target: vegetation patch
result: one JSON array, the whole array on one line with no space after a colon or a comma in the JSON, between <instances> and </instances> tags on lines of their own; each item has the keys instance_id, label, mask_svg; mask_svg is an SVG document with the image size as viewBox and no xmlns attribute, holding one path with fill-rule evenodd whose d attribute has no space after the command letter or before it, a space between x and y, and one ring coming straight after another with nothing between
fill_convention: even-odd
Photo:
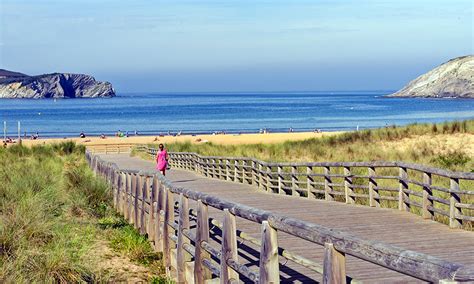
<instances>
[{"instance_id":1,"label":"vegetation patch","mask_svg":"<svg viewBox=\"0 0 474 284\"><path fill-rule=\"evenodd\" d=\"M114 260L119 261L116 267L130 267L134 265L127 262L130 256L143 268L130 269L138 273L146 274L145 280L162 279L161 256L154 253L149 243L111 209L111 196L109 187L102 179L95 177L85 162L83 147L70 142L59 144L27 148L19 145L0 149L0 240L0 283L47 283L108 282L118 280L127 280L127 275L118 277L115 269L105 271L98 263L107 263L110 257L103 253L92 253L98 249L98 244L103 244L103 251L122 243L122 239L130 239L127 249L131 252L118 253Z\"/></svg>"}]
</instances>

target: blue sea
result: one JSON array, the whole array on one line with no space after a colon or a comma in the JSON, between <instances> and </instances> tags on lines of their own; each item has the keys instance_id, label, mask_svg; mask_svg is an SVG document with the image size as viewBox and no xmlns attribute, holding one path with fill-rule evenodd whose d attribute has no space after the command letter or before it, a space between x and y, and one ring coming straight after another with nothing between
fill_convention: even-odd
<instances>
[{"instance_id":1,"label":"blue sea","mask_svg":"<svg viewBox=\"0 0 474 284\"><path fill-rule=\"evenodd\" d=\"M0 121L6 121L9 135L14 137L17 132L17 122L21 121L21 133L31 134L38 132L43 137L56 137L77 136L81 131L89 135L112 134L118 131L143 134L175 133L179 131L196 134L223 131L230 133L240 133L257 132L261 129L266 129L272 132L286 132L290 127L297 131L310 131L318 128L323 131L350 130L381 127L389 125L404 125L412 123L439 122L474 118L474 100L464 99L413 99L387 98L381 97L390 92L292 92L266 93L198 93L118 94L116 98L106 99L23 100L0 100Z\"/></svg>"}]
</instances>

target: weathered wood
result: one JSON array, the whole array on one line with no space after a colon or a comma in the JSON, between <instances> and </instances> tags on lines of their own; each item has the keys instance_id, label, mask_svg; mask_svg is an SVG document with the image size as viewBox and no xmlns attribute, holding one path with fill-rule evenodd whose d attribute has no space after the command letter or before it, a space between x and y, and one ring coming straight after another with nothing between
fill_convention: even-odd
<instances>
[{"instance_id":1,"label":"weathered wood","mask_svg":"<svg viewBox=\"0 0 474 284\"><path fill-rule=\"evenodd\" d=\"M409 188L408 187L408 183L407 181L408 177L407 168L401 167L399 169L399 207L398 205L399 210L404 211L410 212L410 205L405 201L409 199L409 195L404 191Z\"/></svg>"},{"instance_id":2,"label":"weathered wood","mask_svg":"<svg viewBox=\"0 0 474 284\"><path fill-rule=\"evenodd\" d=\"M369 167L368 169L369 183L369 205L372 207L380 207L380 203L379 194L378 190L374 188L377 187L377 183L375 178L376 174L376 172L375 167Z\"/></svg>"},{"instance_id":3,"label":"weathered wood","mask_svg":"<svg viewBox=\"0 0 474 284\"><path fill-rule=\"evenodd\" d=\"M313 172L313 168L311 166L307 166L306 168L306 172L307 176L306 175L307 181L306 187L307 193L307 197L310 198L314 198L316 197L314 193L312 192L314 188L313 184L312 184L314 181L313 177L311 176Z\"/></svg>"},{"instance_id":4,"label":"weathered wood","mask_svg":"<svg viewBox=\"0 0 474 284\"><path fill-rule=\"evenodd\" d=\"M130 201L131 193L131 175L130 173L126 173L126 186L124 199L123 208L124 215L124 219L130 221L130 211L131 205Z\"/></svg>"},{"instance_id":5,"label":"weathered wood","mask_svg":"<svg viewBox=\"0 0 474 284\"><path fill-rule=\"evenodd\" d=\"M423 173L423 189L422 210L422 215L424 219L434 219L434 211L429 208L433 208L433 201L429 198L433 195L431 187L432 181L432 177L430 173Z\"/></svg>"},{"instance_id":6,"label":"weathered wood","mask_svg":"<svg viewBox=\"0 0 474 284\"><path fill-rule=\"evenodd\" d=\"M259 180L258 184L258 188L262 190L265 190L264 182L263 171L263 165L259 163L258 168L258 180Z\"/></svg>"},{"instance_id":7,"label":"weathered wood","mask_svg":"<svg viewBox=\"0 0 474 284\"><path fill-rule=\"evenodd\" d=\"M333 189L331 185L330 185L332 182L330 175L330 167L324 167L324 182L325 200L328 201L333 201L334 199L333 195L332 194Z\"/></svg>"},{"instance_id":8,"label":"weathered wood","mask_svg":"<svg viewBox=\"0 0 474 284\"><path fill-rule=\"evenodd\" d=\"M292 187L292 194L293 196L297 196L299 195L297 190L298 188L298 183L297 185L298 180L297 173L297 168L296 166L292 166L291 170L292 176L291 175Z\"/></svg>"},{"instance_id":9,"label":"weathered wood","mask_svg":"<svg viewBox=\"0 0 474 284\"><path fill-rule=\"evenodd\" d=\"M209 236L208 209L207 205L203 204L201 200L197 200L197 222L195 242L194 280L198 284L204 284L206 280L211 279L212 276L210 272L204 267L203 262L204 259L209 259L210 257L208 252L201 248L201 242L209 242Z\"/></svg>"},{"instance_id":10,"label":"weathered wood","mask_svg":"<svg viewBox=\"0 0 474 284\"><path fill-rule=\"evenodd\" d=\"M181 193L179 197L179 209L178 230L177 253L177 283L185 283L185 262L186 262L191 260L190 256L185 252L184 248L185 244L189 244L190 242L183 234L183 230L189 230L190 227L189 222L189 211L188 198Z\"/></svg>"},{"instance_id":11,"label":"weathered wood","mask_svg":"<svg viewBox=\"0 0 474 284\"><path fill-rule=\"evenodd\" d=\"M263 221L262 224L261 241L260 262L259 267L260 283L279 283L280 281L279 271L278 250L277 231L269 225L268 221Z\"/></svg>"},{"instance_id":12,"label":"weathered wood","mask_svg":"<svg viewBox=\"0 0 474 284\"><path fill-rule=\"evenodd\" d=\"M345 258L345 254L340 252L335 249L333 243L325 243L325 250L323 268L324 266L323 277L323 284L346 284Z\"/></svg>"},{"instance_id":13,"label":"weathered wood","mask_svg":"<svg viewBox=\"0 0 474 284\"><path fill-rule=\"evenodd\" d=\"M283 181L284 179L282 175L283 171L283 168L280 166L277 167L278 179L278 194L285 194L285 191L283 189Z\"/></svg>"},{"instance_id":14,"label":"weathered wood","mask_svg":"<svg viewBox=\"0 0 474 284\"><path fill-rule=\"evenodd\" d=\"M457 218L457 216L462 215L461 209L456 207L456 203L460 203L461 202L460 198L458 194L459 190L459 180L455 178L451 178L450 181L450 211L449 224L450 228L461 228L462 226L462 222L461 220Z\"/></svg>"},{"instance_id":15,"label":"weathered wood","mask_svg":"<svg viewBox=\"0 0 474 284\"><path fill-rule=\"evenodd\" d=\"M138 214L137 209L137 201L138 203L137 194L137 189L138 187L137 182L137 178L136 174L133 174L132 177L132 187L131 204L131 208L130 221L134 226L136 225L137 215Z\"/></svg>"},{"instance_id":16,"label":"weathered wood","mask_svg":"<svg viewBox=\"0 0 474 284\"><path fill-rule=\"evenodd\" d=\"M147 176L140 176L141 184L141 193L140 191L141 197L141 207L140 214L139 229L141 234L145 234L146 232L146 224L147 226L146 219L146 208L145 210L147 196L148 186L148 180Z\"/></svg>"},{"instance_id":17,"label":"weathered wood","mask_svg":"<svg viewBox=\"0 0 474 284\"><path fill-rule=\"evenodd\" d=\"M355 197L353 197L354 191L353 193L352 185L351 168L349 167L344 167L344 176L345 174L344 180L345 198L345 202L348 204L355 204Z\"/></svg>"},{"instance_id":18,"label":"weathered wood","mask_svg":"<svg viewBox=\"0 0 474 284\"><path fill-rule=\"evenodd\" d=\"M236 227L235 216L230 213L228 209L223 209L224 217L222 234L222 239L221 258L220 263L221 267L220 272L220 283L225 284L232 280L239 280L239 274L229 267L228 260L233 260L238 262L237 240L236 237Z\"/></svg>"},{"instance_id":19,"label":"weathered wood","mask_svg":"<svg viewBox=\"0 0 474 284\"><path fill-rule=\"evenodd\" d=\"M173 193L168 189L166 189L165 194L166 201L164 213L163 236L162 235L163 241L163 254L164 264L168 274L171 267L171 247L169 235L170 235L169 224L174 222L174 202Z\"/></svg>"},{"instance_id":20,"label":"weathered wood","mask_svg":"<svg viewBox=\"0 0 474 284\"><path fill-rule=\"evenodd\" d=\"M155 228L158 203L158 198L159 194L158 192L159 188L158 179L156 176L152 176L151 179L151 187L150 206L148 222L148 228L147 232L148 234L148 238L154 242L155 244L156 226Z\"/></svg>"}]
</instances>

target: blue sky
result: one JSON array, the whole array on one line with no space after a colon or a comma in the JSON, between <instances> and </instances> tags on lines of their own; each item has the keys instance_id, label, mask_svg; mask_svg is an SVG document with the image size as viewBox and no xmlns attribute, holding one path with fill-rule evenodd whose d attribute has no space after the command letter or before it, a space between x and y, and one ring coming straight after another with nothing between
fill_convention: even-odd
<instances>
[{"instance_id":1,"label":"blue sky","mask_svg":"<svg viewBox=\"0 0 474 284\"><path fill-rule=\"evenodd\" d=\"M127 1L105 0L0 0L0 67L32 74L56 72L89 73L101 80L111 81L119 92L149 92L237 91L384 90L398 89L418 75L454 57L473 53L473 3L467 0L389 0L369 1L315 0L311 1L289 0L209 0L205 1L191 0L139 0Z\"/></svg>"}]
</instances>

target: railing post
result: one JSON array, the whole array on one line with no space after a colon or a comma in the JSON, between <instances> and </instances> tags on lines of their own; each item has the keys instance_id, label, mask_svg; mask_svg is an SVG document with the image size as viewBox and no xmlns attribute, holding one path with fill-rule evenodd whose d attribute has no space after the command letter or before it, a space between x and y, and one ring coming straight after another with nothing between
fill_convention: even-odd
<instances>
[{"instance_id":1,"label":"railing post","mask_svg":"<svg viewBox=\"0 0 474 284\"><path fill-rule=\"evenodd\" d=\"M272 180L272 171L271 166L267 166L266 173L266 189L268 193L273 193L272 183L271 178Z\"/></svg>"},{"instance_id":2,"label":"railing post","mask_svg":"<svg viewBox=\"0 0 474 284\"><path fill-rule=\"evenodd\" d=\"M265 187L263 181L264 177L263 179L263 165L260 163L259 162L258 169L259 169L258 176L259 181L258 183L258 187L259 189L264 190Z\"/></svg>"},{"instance_id":3,"label":"railing post","mask_svg":"<svg viewBox=\"0 0 474 284\"><path fill-rule=\"evenodd\" d=\"M159 252L164 252L164 247L163 245L165 236L164 232L164 228L165 224L164 221L164 217L166 210L167 202L166 187L158 181L158 190L157 211L155 225L155 250Z\"/></svg>"},{"instance_id":4,"label":"railing post","mask_svg":"<svg viewBox=\"0 0 474 284\"><path fill-rule=\"evenodd\" d=\"M312 176L313 170L312 166L308 166L306 167L307 181L307 197L310 198L315 198L315 194L313 192L314 187L313 184L314 180Z\"/></svg>"},{"instance_id":5,"label":"railing post","mask_svg":"<svg viewBox=\"0 0 474 284\"><path fill-rule=\"evenodd\" d=\"M236 160L234 162L234 182L239 182L238 176L239 162L240 161Z\"/></svg>"},{"instance_id":6,"label":"railing post","mask_svg":"<svg viewBox=\"0 0 474 284\"><path fill-rule=\"evenodd\" d=\"M297 190L298 188L298 181L297 172L297 168L296 166L292 166L292 171L291 169L292 174L291 178L292 184L292 194L293 196L297 196L299 195Z\"/></svg>"},{"instance_id":7,"label":"railing post","mask_svg":"<svg viewBox=\"0 0 474 284\"><path fill-rule=\"evenodd\" d=\"M224 160L226 161L226 180L228 181L232 181L231 173L229 172L231 172L231 168L230 161L229 159Z\"/></svg>"},{"instance_id":8,"label":"railing post","mask_svg":"<svg viewBox=\"0 0 474 284\"><path fill-rule=\"evenodd\" d=\"M130 218L129 222L133 224L136 224L135 213L136 215L136 201L137 201L136 197L137 185L137 181L136 174L132 174L131 177L131 182L132 188L131 186L130 205L130 213L129 218Z\"/></svg>"},{"instance_id":9,"label":"railing post","mask_svg":"<svg viewBox=\"0 0 474 284\"><path fill-rule=\"evenodd\" d=\"M283 168L279 165L277 166L278 182L278 194L280 194L284 193L283 186L283 176L282 178Z\"/></svg>"},{"instance_id":10,"label":"railing post","mask_svg":"<svg viewBox=\"0 0 474 284\"><path fill-rule=\"evenodd\" d=\"M157 178L154 174L152 177L150 203L149 209L148 228L147 232L148 234L148 238L153 241L155 246L156 246L156 238L155 240L156 230L155 225L156 219L156 215L159 215L157 203L158 191L158 180Z\"/></svg>"},{"instance_id":11,"label":"railing post","mask_svg":"<svg viewBox=\"0 0 474 284\"><path fill-rule=\"evenodd\" d=\"M355 204L355 197L352 195L354 194L352 184L353 186L352 182L353 182L351 174L351 168L349 167L344 167L344 182L345 196L345 200L346 204Z\"/></svg>"},{"instance_id":12,"label":"railing post","mask_svg":"<svg viewBox=\"0 0 474 284\"><path fill-rule=\"evenodd\" d=\"M140 175L138 174L137 173L136 178L137 182L136 182L134 206L134 224L136 229L139 229L140 227L140 217L139 202L140 204L139 196L141 196L142 192L142 180Z\"/></svg>"},{"instance_id":13,"label":"railing post","mask_svg":"<svg viewBox=\"0 0 474 284\"><path fill-rule=\"evenodd\" d=\"M252 172L251 179L251 184L255 186L257 184L256 179L257 179L256 174L256 163L253 159L251 162L251 174Z\"/></svg>"},{"instance_id":14,"label":"railing post","mask_svg":"<svg viewBox=\"0 0 474 284\"><path fill-rule=\"evenodd\" d=\"M212 275L205 267L202 263L203 259L209 259L210 257L209 253L201 247L201 242L209 242L209 226L208 209L207 205L203 204L201 200L197 200L197 223L195 243L195 248L194 277L195 283L200 284L204 284L206 280L211 279Z\"/></svg>"},{"instance_id":15,"label":"railing post","mask_svg":"<svg viewBox=\"0 0 474 284\"><path fill-rule=\"evenodd\" d=\"M372 207L380 207L380 200L378 190L376 190L377 184L377 182L375 178L376 174L376 172L375 167L369 167L368 169L369 183L369 205Z\"/></svg>"},{"instance_id":16,"label":"railing post","mask_svg":"<svg viewBox=\"0 0 474 284\"><path fill-rule=\"evenodd\" d=\"M423 189L422 210L422 215L424 219L434 219L434 214L433 210L428 207L433 207L433 201L429 198L432 197L432 188L431 190L432 178L431 173L423 172Z\"/></svg>"},{"instance_id":17,"label":"railing post","mask_svg":"<svg viewBox=\"0 0 474 284\"><path fill-rule=\"evenodd\" d=\"M336 250L332 243L325 243L324 253L323 274L323 284L346 284L345 254Z\"/></svg>"},{"instance_id":18,"label":"railing post","mask_svg":"<svg viewBox=\"0 0 474 284\"><path fill-rule=\"evenodd\" d=\"M280 283L279 271L278 248L277 234L277 230L273 228L269 225L268 221L263 221L262 224L261 249L260 253L259 274L259 283Z\"/></svg>"},{"instance_id":19,"label":"railing post","mask_svg":"<svg viewBox=\"0 0 474 284\"><path fill-rule=\"evenodd\" d=\"M333 201L334 199L332 193L333 188L332 187L332 181L330 175L330 167L326 167L328 166L324 167L324 180L325 196L325 200L328 201Z\"/></svg>"},{"instance_id":20,"label":"railing post","mask_svg":"<svg viewBox=\"0 0 474 284\"><path fill-rule=\"evenodd\" d=\"M247 175L247 167L246 169L247 164L246 160L242 160L242 183L244 184L248 184Z\"/></svg>"},{"instance_id":21,"label":"railing post","mask_svg":"<svg viewBox=\"0 0 474 284\"><path fill-rule=\"evenodd\" d=\"M170 224L174 223L174 202L173 193L168 189L166 189L166 199L165 212L163 228L163 253L164 263L167 271L167 275L169 276L171 267L172 267L171 258L170 229Z\"/></svg>"},{"instance_id":22,"label":"railing post","mask_svg":"<svg viewBox=\"0 0 474 284\"><path fill-rule=\"evenodd\" d=\"M126 191L126 176L124 172L120 172L120 182L119 186L120 188L118 198L118 205L117 203L118 208L118 212L123 215L124 214L123 207L124 199L124 195Z\"/></svg>"},{"instance_id":23,"label":"railing post","mask_svg":"<svg viewBox=\"0 0 474 284\"><path fill-rule=\"evenodd\" d=\"M459 180L456 178L451 178L450 181L450 218L449 216L450 223L449 221L450 228L461 228L462 226L462 220L458 219L458 216L462 215L461 208L460 210L457 206L456 208L456 203L460 203L461 202L460 197L458 193L460 189L459 184Z\"/></svg>"},{"instance_id":24,"label":"railing post","mask_svg":"<svg viewBox=\"0 0 474 284\"><path fill-rule=\"evenodd\" d=\"M124 219L129 221L130 220L130 216L129 212L130 208L130 204L131 186L131 175L130 173L126 173L125 176L126 178L125 183L124 198L123 207L123 211Z\"/></svg>"},{"instance_id":25,"label":"railing post","mask_svg":"<svg viewBox=\"0 0 474 284\"><path fill-rule=\"evenodd\" d=\"M181 193L179 197L179 211L177 245L177 283L185 283L186 277L185 278L186 270L186 262L191 260L190 258L186 251L185 252L184 245L191 242L184 236L183 231L186 230L189 232L189 211L188 198Z\"/></svg>"},{"instance_id":26,"label":"railing post","mask_svg":"<svg viewBox=\"0 0 474 284\"><path fill-rule=\"evenodd\" d=\"M140 176L141 184L141 198L142 196L141 205L140 218L139 227L141 235L146 233L146 206L146 202L148 187L148 180L147 176L142 175Z\"/></svg>"},{"instance_id":27,"label":"railing post","mask_svg":"<svg viewBox=\"0 0 474 284\"><path fill-rule=\"evenodd\" d=\"M408 181L407 183L408 176L407 169L400 166L399 171L399 210L404 211L410 212L410 205L406 202L409 198L409 194L404 191L409 188L408 187Z\"/></svg>"},{"instance_id":28,"label":"railing post","mask_svg":"<svg viewBox=\"0 0 474 284\"><path fill-rule=\"evenodd\" d=\"M224 216L222 234L222 241L221 258L220 262L221 266L220 275L220 283L226 284L233 280L239 281L239 274L230 267L228 266L227 262L230 260L238 261L238 255L236 233L236 227L235 216L230 213L228 209L224 209Z\"/></svg>"}]
</instances>

